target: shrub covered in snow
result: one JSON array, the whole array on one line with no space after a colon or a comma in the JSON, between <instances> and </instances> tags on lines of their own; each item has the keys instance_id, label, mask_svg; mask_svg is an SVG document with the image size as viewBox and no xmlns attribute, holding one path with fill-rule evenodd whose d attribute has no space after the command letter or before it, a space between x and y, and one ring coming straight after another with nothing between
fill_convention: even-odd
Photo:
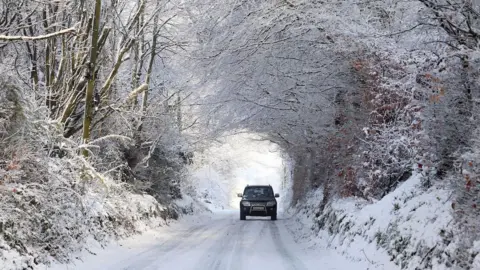
<instances>
[{"instance_id":1,"label":"shrub covered in snow","mask_svg":"<svg viewBox=\"0 0 480 270\"><path fill-rule=\"evenodd\" d=\"M0 91L0 263L2 269L26 269L49 263L52 259L63 262L70 261L72 253L85 249L88 241L97 241L104 244L111 238L127 236L139 232L146 226L158 226L164 224L167 219L177 216L182 207L168 206L174 197L165 200L166 206L159 203L154 197L134 191L129 184L114 180L115 175L111 175L108 171L101 173L90 163L98 158L88 160L78 154L81 146L73 140L65 139L60 126L48 120L47 112L43 107L39 107L15 85L2 82L0 87L6 91Z\"/></svg>"},{"instance_id":2,"label":"shrub covered in snow","mask_svg":"<svg viewBox=\"0 0 480 270\"><path fill-rule=\"evenodd\" d=\"M443 187L436 185L425 191L422 187L421 175L415 173L411 178L401 185L394 191L375 203L371 203L362 199L355 198L340 199L326 206L323 211L319 211L317 205L323 195L317 191L317 196L309 197L307 203L296 209L298 213L293 216L294 221L301 222L303 226L296 224L291 224L291 228L298 238L318 247L333 248L355 261L368 261L373 269L477 269L480 265L480 257L478 247L478 241L468 247L464 246L465 236L461 230L453 227L454 219L450 202L452 194ZM306 231L303 227L310 227L311 231ZM312 239L309 235L313 233L316 237Z\"/></svg>"},{"instance_id":3,"label":"shrub covered in snow","mask_svg":"<svg viewBox=\"0 0 480 270\"><path fill-rule=\"evenodd\" d=\"M479 129L475 129L473 133L472 146L463 154L457 159L455 164L456 170L450 174L448 179L451 181L454 193L452 202L451 203L455 218L460 228L460 233L463 237L464 241L462 243L465 248L472 248L480 238L480 224L479 220L480 212L480 167L480 163L478 162L480 153L480 146L478 138L480 137Z\"/></svg>"}]
</instances>

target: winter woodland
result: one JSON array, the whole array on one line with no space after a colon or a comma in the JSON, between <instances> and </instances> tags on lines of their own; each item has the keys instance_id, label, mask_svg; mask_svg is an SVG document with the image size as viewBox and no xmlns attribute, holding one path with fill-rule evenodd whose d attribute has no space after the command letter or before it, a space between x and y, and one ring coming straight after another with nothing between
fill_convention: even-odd
<instances>
[{"instance_id":1,"label":"winter woodland","mask_svg":"<svg viewBox=\"0 0 480 270\"><path fill-rule=\"evenodd\" d=\"M415 176L419 184L405 202L438 191L447 194L432 203L447 205L450 221L437 232L444 241L416 244L412 250L405 248L411 243L398 242L394 235L374 235L378 247L396 251L396 263L403 268L413 267L399 257L421 256L422 260L414 261L420 269L434 269L435 263L463 269L475 269L475 262L480 267L480 111L480 2L476 0L323 0L37 0L0 0L0 264L16 259L16 270L56 261L67 262L92 239L103 243L112 237L126 237L140 231L143 226L156 226L195 210L195 200L189 205L178 206L175 201L191 193L187 184L191 167L225 136L243 133L255 134L256 138L278 144L292 177L291 206L305 205L319 221L315 224L319 230L331 226L330 234L338 233L338 200L353 198L373 205L409 179ZM228 171L229 164L219 166Z\"/></svg>"}]
</instances>

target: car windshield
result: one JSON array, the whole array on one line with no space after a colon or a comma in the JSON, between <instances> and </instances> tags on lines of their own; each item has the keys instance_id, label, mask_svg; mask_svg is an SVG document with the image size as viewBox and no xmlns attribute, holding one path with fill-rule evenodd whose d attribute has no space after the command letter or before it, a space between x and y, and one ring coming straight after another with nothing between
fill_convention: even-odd
<instances>
[{"instance_id":1,"label":"car windshield","mask_svg":"<svg viewBox=\"0 0 480 270\"><path fill-rule=\"evenodd\" d=\"M271 187L246 187L244 191L244 197L247 198L265 198L272 197L274 196L273 191Z\"/></svg>"}]
</instances>

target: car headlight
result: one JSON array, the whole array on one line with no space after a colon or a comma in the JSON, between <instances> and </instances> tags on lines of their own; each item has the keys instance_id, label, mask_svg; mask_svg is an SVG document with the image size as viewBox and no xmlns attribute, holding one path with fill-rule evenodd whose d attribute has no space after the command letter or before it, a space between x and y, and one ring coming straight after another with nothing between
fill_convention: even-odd
<instances>
[{"instance_id":1,"label":"car headlight","mask_svg":"<svg viewBox=\"0 0 480 270\"><path fill-rule=\"evenodd\" d=\"M268 203L267 201L267 206L275 206L276 205L276 201L269 201Z\"/></svg>"},{"instance_id":2,"label":"car headlight","mask_svg":"<svg viewBox=\"0 0 480 270\"><path fill-rule=\"evenodd\" d=\"M242 202L242 205L245 206L249 207L250 206L250 202L246 201Z\"/></svg>"}]
</instances>

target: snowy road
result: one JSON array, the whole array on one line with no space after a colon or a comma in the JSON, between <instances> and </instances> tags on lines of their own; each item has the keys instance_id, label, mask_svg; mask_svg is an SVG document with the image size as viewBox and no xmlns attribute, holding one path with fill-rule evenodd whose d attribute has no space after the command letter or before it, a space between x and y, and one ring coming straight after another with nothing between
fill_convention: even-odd
<instances>
[{"instance_id":1,"label":"snowy road","mask_svg":"<svg viewBox=\"0 0 480 270\"><path fill-rule=\"evenodd\" d=\"M309 269L302 261L294 248L295 246L284 226L282 220L272 221L262 218L250 218L245 221L239 221L237 211L221 212L213 219L207 222L177 231L166 240L142 252L134 254L107 268L112 270L129 269L157 270L162 269L195 269L224 270L257 269L260 265L265 266L269 269L275 269L304 270Z\"/></svg>"},{"instance_id":2,"label":"snowy road","mask_svg":"<svg viewBox=\"0 0 480 270\"><path fill-rule=\"evenodd\" d=\"M272 221L268 218L261 218L247 217L246 221L239 221L238 210L217 212L212 218L193 217L167 227L163 227L120 242L117 246L110 246L105 249L97 248L92 251L97 255L84 254L81 260L69 265L55 265L53 270L90 270L94 269L109 270L169 270L173 269L186 270L242 270L271 269L306 270L311 269L320 270L334 270L369 269L366 265L351 261L331 250L322 250L308 249L295 243L292 236L287 228L288 220L284 219L279 215L278 221Z\"/></svg>"}]
</instances>

